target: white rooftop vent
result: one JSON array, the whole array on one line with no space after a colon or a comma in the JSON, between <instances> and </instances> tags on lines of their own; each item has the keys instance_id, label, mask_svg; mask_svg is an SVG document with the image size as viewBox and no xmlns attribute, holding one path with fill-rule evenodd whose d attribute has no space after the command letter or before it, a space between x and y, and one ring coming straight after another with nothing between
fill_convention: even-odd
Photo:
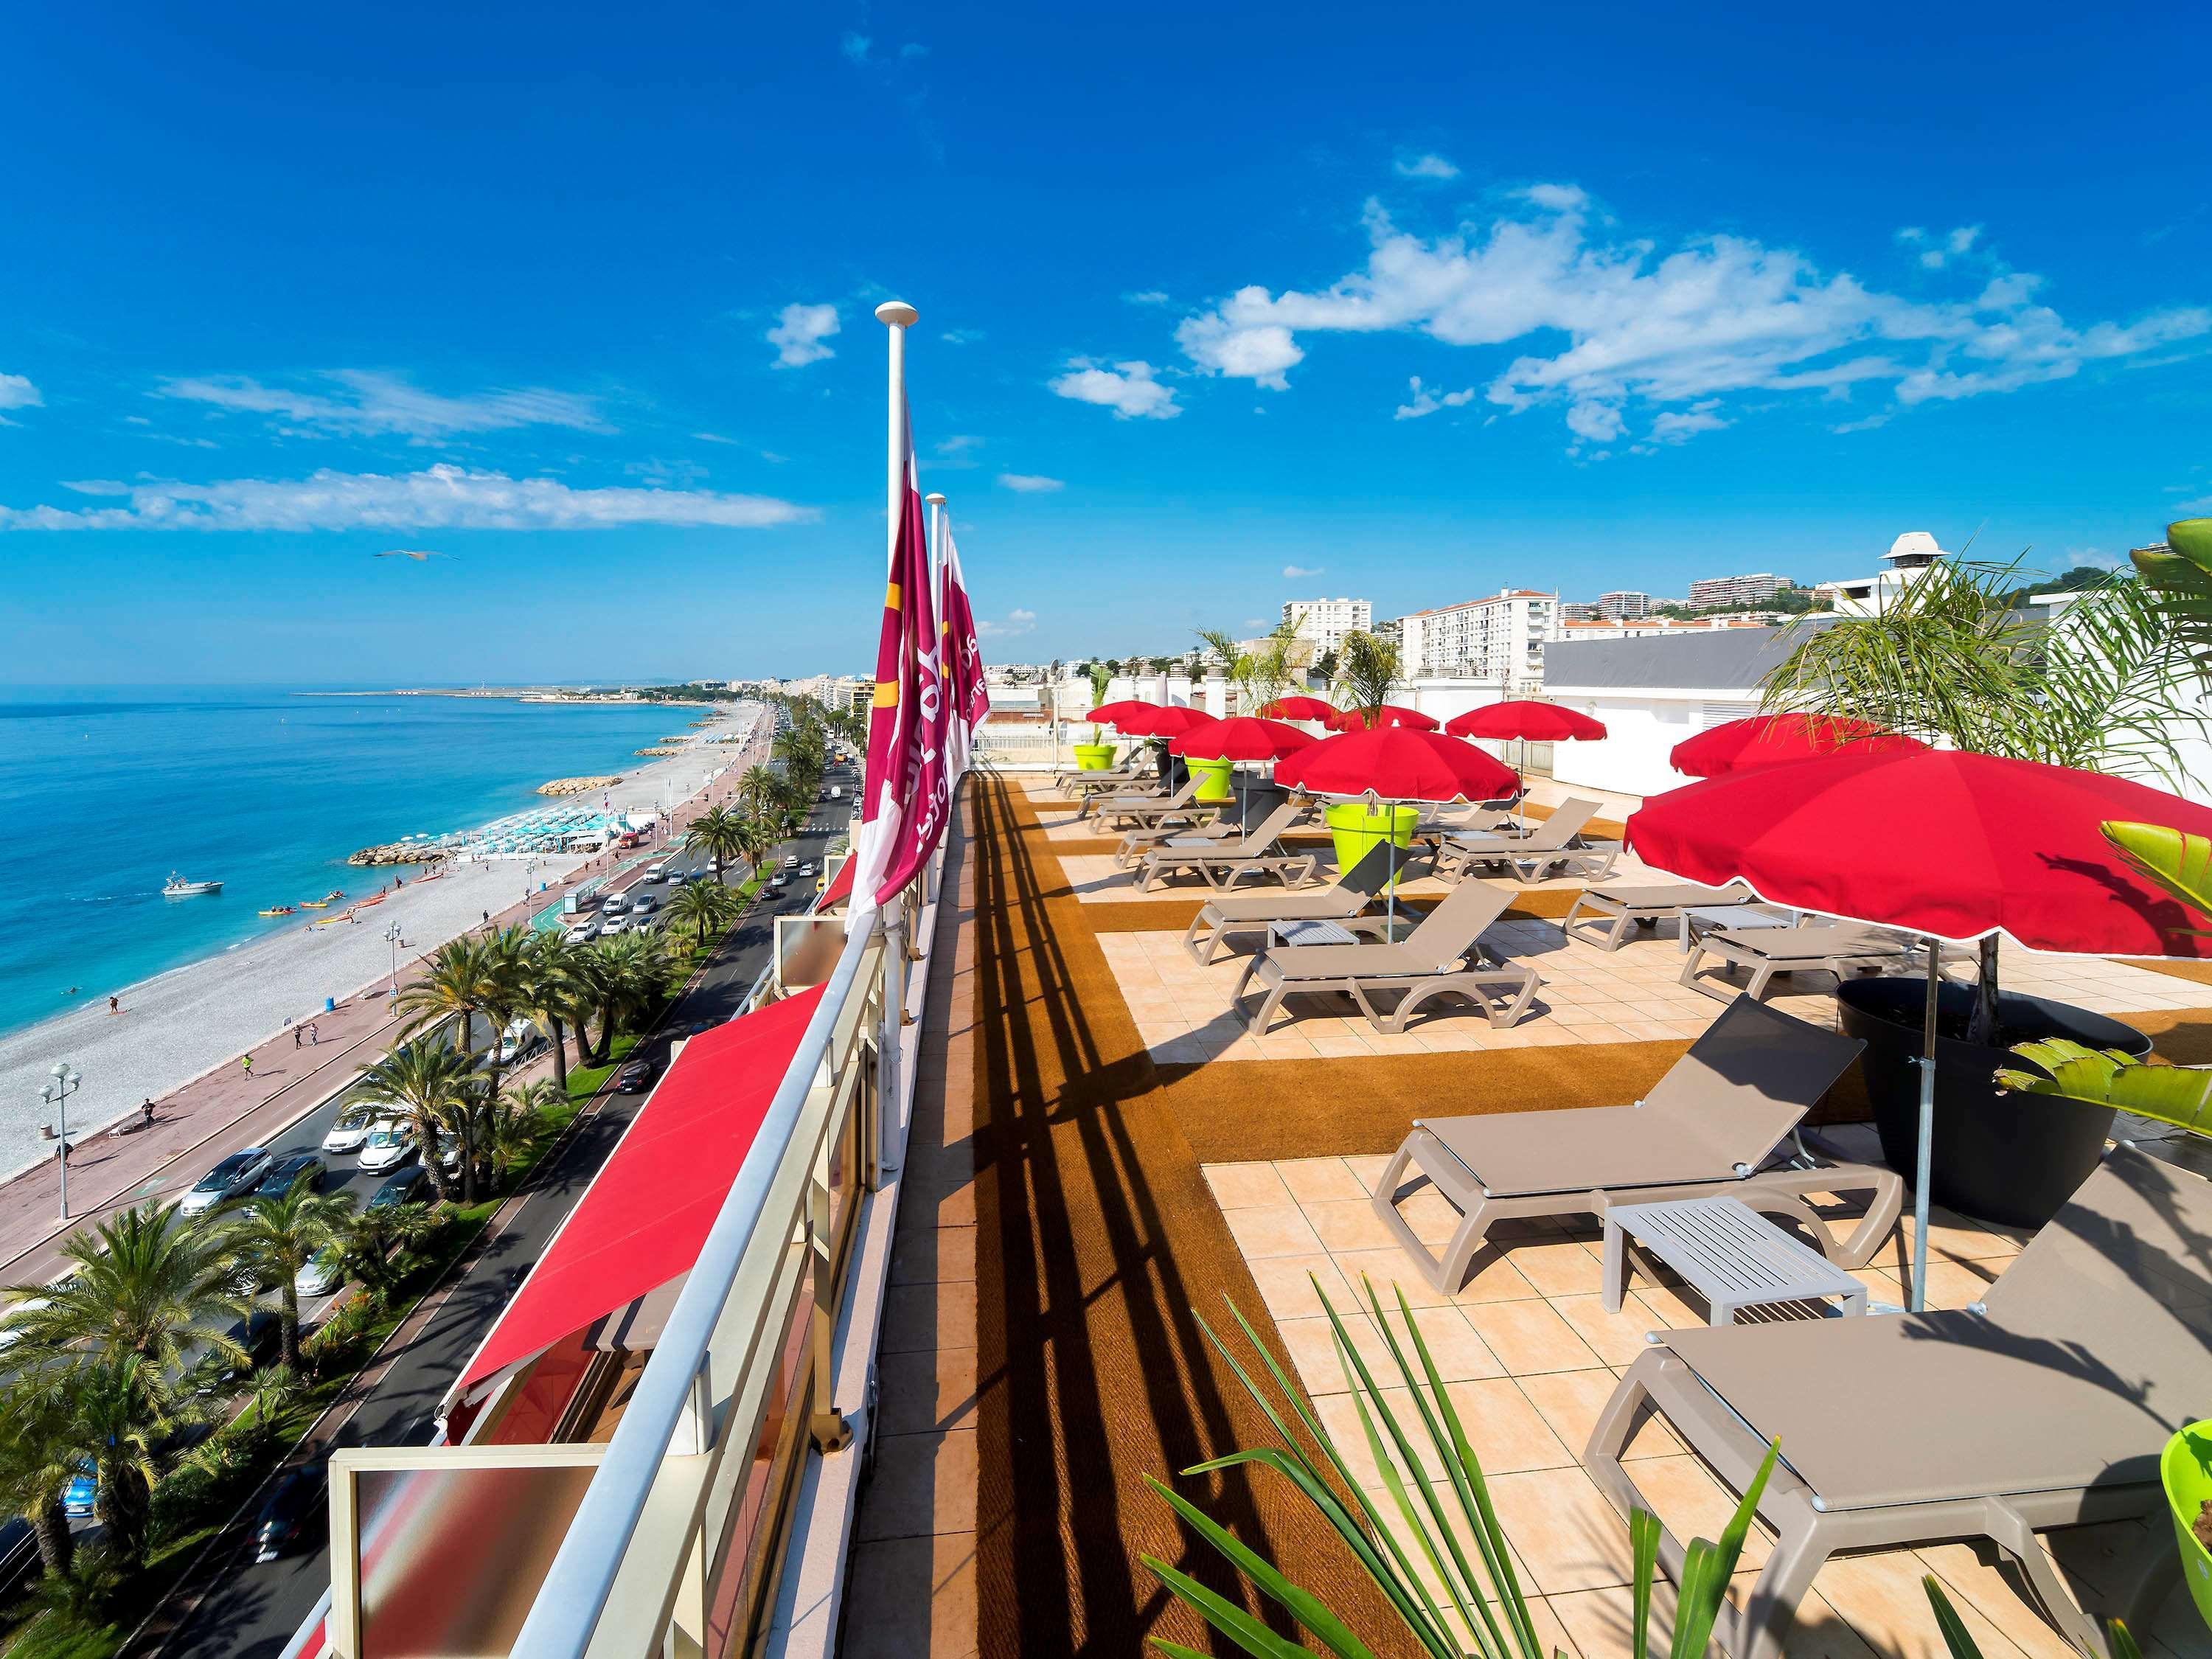
<instances>
[{"instance_id":1,"label":"white rooftop vent","mask_svg":"<svg viewBox=\"0 0 2212 1659\"><path fill-rule=\"evenodd\" d=\"M1946 556L1933 535L1923 531L1903 533L1896 538L1885 558L1893 569L1918 568L1929 565Z\"/></svg>"}]
</instances>

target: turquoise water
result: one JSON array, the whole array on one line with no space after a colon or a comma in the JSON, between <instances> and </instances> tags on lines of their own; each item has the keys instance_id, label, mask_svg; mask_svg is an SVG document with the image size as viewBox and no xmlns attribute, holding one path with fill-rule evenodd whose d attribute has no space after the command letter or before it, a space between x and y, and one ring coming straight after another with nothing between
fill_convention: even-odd
<instances>
[{"instance_id":1,"label":"turquoise water","mask_svg":"<svg viewBox=\"0 0 2212 1659\"><path fill-rule=\"evenodd\" d=\"M258 908L376 886L383 878L343 864L351 851L402 836L464 829L543 802L533 790L550 777L632 770L635 750L685 725L692 712L662 707L547 705L496 699L380 696L306 696L276 688L177 689L0 688L0 811L15 847L15 887L0 935L0 1031L11 1030L297 921L257 917ZM170 901L158 890L170 871L227 883L220 896Z\"/></svg>"}]
</instances>

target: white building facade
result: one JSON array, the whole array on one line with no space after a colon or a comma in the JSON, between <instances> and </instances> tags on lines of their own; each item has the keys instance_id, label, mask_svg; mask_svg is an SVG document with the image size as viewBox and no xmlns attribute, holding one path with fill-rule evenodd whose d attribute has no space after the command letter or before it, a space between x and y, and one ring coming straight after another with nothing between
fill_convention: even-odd
<instances>
[{"instance_id":1,"label":"white building facade","mask_svg":"<svg viewBox=\"0 0 2212 1659\"><path fill-rule=\"evenodd\" d=\"M1372 607L1369 599L1340 598L1285 602L1281 613L1282 622L1293 625L1299 638L1312 642L1316 653L1337 649L1349 633L1371 631Z\"/></svg>"},{"instance_id":2,"label":"white building facade","mask_svg":"<svg viewBox=\"0 0 2212 1659\"><path fill-rule=\"evenodd\" d=\"M1791 580L1767 573L1692 580L1687 592L1687 605L1692 611L1765 605L1783 590L1796 586Z\"/></svg>"},{"instance_id":3,"label":"white building facade","mask_svg":"<svg viewBox=\"0 0 2212 1659\"><path fill-rule=\"evenodd\" d=\"M1408 679L1473 679L1532 686L1543 678L1545 644L1559 637L1559 609L1557 593L1509 589L1490 597L1408 615L1398 620L1402 671Z\"/></svg>"}]
</instances>

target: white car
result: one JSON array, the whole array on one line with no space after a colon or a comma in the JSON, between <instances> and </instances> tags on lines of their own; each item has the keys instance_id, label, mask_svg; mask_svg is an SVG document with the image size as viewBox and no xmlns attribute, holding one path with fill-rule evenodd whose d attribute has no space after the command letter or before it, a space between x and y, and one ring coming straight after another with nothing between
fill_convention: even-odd
<instances>
[{"instance_id":1,"label":"white car","mask_svg":"<svg viewBox=\"0 0 2212 1659\"><path fill-rule=\"evenodd\" d=\"M386 1120L380 1121L367 1138L361 1149L359 1167L365 1171L378 1172L391 1170L407 1161L416 1152L415 1133L411 1123Z\"/></svg>"},{"instance_id":2,"label":"white car","mask_svg":"<svg viewBox=\"0 0 2212 1659\"><path fill-rule=\"evenodd\" d=\"M15 1322L21 1316L34 1312L50 1305L49 1298L40 1297L25 1297L15 1300L7 1306L4 1314L0 1314L0 1352L3 1352L20 1340L22 1334Z\"/></svg>"},{"instance_id":3,"label":"white car","mask_svg":"<svg viewBox=\"0 0 2212 1659\"><path fill-rule=\"evenodd\" d=\"M605 918L619 918L627 913L629 908L630 902L628 896L622 893L611 893L605 899L601 906L601 915Z\"/></svg>"},{"instance_id":4,"label":"white car","mask_svg":"<svg viewBox=\"0 0 2212 1659\"><path fill-rule=\"evenodd\" d=\"M295 1288L297 1294L303 1297L321 1296L331 1291L343 1280L343 1251L337 1246L327 1246L315 1253L295 1275Z\"/></svg>"},{"instance_id":5,"label":"white car","mask_svg":"<svg viewBox=\"0 0 2212 1659\"><path fill-rule=\"evenodd\" d=\"M383 1113L374 1105L358 1104L342 1109L321 1143L323 1152L336 1153L350 1153L359 1150L372 1131L383 1118Z\"/></svg>"},{"instance_id":6,"label":"white car","mask_svg":"<svg viewBox=\"0 0 2212 1659\"><path fill-rule=\"evenodd\" d=\"M599 931L601 937L613 937L629 931L633 924L629 917L623 915L611 915L601 924Z\"/></svg>"},{"instance_id":7,"label":"white car","mask_svg":"<svg viewBox=\"0 0 2212 1659\"><path fill-rule=\"evenodd\" d=\"M568 924L564 929L564 940L572 945L582 945L598 936L601 930L599 923L595 919L586 917Z\"/></svg>"},{"instance_id":8,"label":"white car","mask_svg":"<svg viewBox=\"0 0 2212 1659\"><path fill-rule=\"evenodd\" d=\"M652 884L662 882L669 873L665 861L650 864L642 873L641 879L641 884Z\"/></svg>"},{"instance_id":9,"label":"white car","mask_svg":"<svg viewBox=\"0 0 2212 1659\"><path fill-rule=\"evenodd\" d=\"M184 1195L178 1206L181 1214L194 1217L247 1195L266 1174L275 1162L272 1155L264 1148L249 1147L224 1158Z\"/></svg>"},{"instance_id":10,"label":"white car","mask_svg":"<svg viewBox=\"0 0 2212 1659\"><path fill-rule=\"evenodd\" d=\"M498 1050L498 1062L503 1066L510 1064L530 1046L534 1043L538 1034L532 1023L526 1017L519 1017L511 1022L502 1033Z\"/></svg>"}]
</instances>

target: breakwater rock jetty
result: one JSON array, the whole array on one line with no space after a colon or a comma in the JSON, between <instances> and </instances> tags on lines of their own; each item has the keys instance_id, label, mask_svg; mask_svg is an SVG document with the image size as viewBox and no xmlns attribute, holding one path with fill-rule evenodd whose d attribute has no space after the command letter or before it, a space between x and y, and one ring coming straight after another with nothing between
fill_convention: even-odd
<instances>
[{"instance_id":1,"label":"breakwater rock jetty","mask_svg":"<svg viewBox=\"0 0 2212 1659\"><path fill-rule=\"evenodd\" d=\"M681 747L661 745L638 749L635 752L637 756L653 757L665 757L675 756L683 752Z\"/></svg>"},{"instance_id":2,"label":"breakwater rock jetty","mask_svg":"<svg viewBox=\"0 0 2212 1659\"><path fill-rule=\"evenodd\" d=\"M555 779L539 786L536 793L543 796L561 797L574 795L611 787L623 781L620 774Z\"/></svg>"},{"instance_id":3,"label":"breakwater rock jetty","mask_svg":"<svg viewBox=\"0 0 2212 1659\"><path fill-rule=\"evenodd\" d=\"M362 866L434 864L443 860L448 854L445 848L419 842L389 843L365 848L350 855L347 861L349 865Z\"/></svg>"}]
</instances>

